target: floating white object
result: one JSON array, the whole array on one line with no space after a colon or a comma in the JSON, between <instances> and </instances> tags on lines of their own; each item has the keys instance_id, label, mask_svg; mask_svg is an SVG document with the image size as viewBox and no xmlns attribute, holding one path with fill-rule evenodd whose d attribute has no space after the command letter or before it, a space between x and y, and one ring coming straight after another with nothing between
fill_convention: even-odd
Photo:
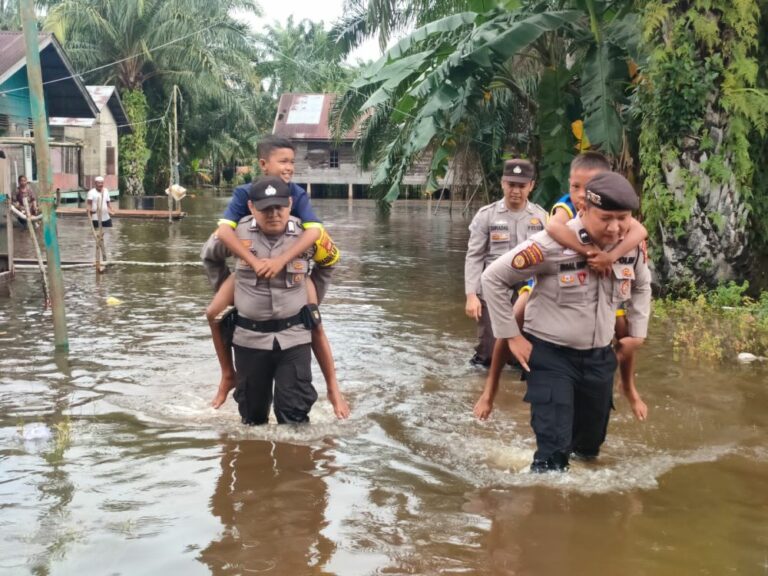
<instances>
[{"instance_id":1,"label":"floating white object","mask_svg":"<svg viewBox=\"0 0 768 576\"><path fill-rule=\"evenodd\" d=\"M114 306L121 305L122 301L115 297L109 296L106 300L106 304L109 306Z\"/></svg>"},{"instance_id":2,"label":"floating white object","mask_svg":"<svg viewBox=\"0 0 768 576\"><path fill-rule=\"evenodd\" d=\"M25 424L21 431L21 436L24 441L46 441L52 439L52 432L44 423L32 423L30 424Z\"/></svg>"},{"instance_id":3,"label":"floating white object","mask_svg":"<svg viewBox=\"0 0 768 576\"><path fill-rule=\"evenodd\" d=\"M751 353L743 352L738 354L737 358L738 362L745 363L751 363L757 361L764 361L767 359L761 356L757 356Z\"/></svg>"},{"instance_id":4,"label":"floating white object","mask_svg":"<svg viewBox=\"0 0 768 576\"><path fill-rule=\"evenodd\" d=\"M179 201L186 196L186 189L178 184L174 184L166 189L165 193L170 195L175 199L173 200Z\"/></svg>"}]
</instances>

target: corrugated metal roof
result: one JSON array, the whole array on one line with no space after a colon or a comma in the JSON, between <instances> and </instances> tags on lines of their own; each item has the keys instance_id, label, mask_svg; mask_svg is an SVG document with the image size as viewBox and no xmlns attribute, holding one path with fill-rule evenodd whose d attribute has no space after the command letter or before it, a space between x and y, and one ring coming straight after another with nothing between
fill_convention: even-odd
<instances>
[{"instance_id":1,"label":"corrugated metal roof","mask_svg":"<svg viewBox=\"0 0 768 576\"><path fill-rule=\"evenodd\" d=\"M328 140L332 138L328 125L331 107L336 96L335 94L320 94L286 93L281 95L273 128L273 134L290 139L301 140ZM342 140L354 140L357 136L357 131L353 129L344 134Z\"/></svg>"}]
</instances>

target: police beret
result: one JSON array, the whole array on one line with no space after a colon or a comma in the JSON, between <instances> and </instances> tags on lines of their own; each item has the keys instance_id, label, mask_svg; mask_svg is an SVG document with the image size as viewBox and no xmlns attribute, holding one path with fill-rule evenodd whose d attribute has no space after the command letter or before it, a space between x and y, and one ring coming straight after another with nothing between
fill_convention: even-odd
<instances>
[{"instance_id":1,"label":"police beret","mask_svg":"<svg viewBox=\"0 0 768 576\"><path fill-rule=\"evenodd\" d=\"M248 197L256 210L263 210L271 206L280 206L284 207L289 206L290 200L290 187L281 178L275 177L264 177L254 182L249 189L248 193Z\"/></svg>"},{"instance_id":2,"label":"police beret","mask_svg":"<svg viewBox=\"0 0 768 576\"><path fill-rule=\"evenodd\" d=\"M585 186L587 202L604 210L615 211L635 210L639 208L639 198L634 188L626 178L616 172L602 172L589 180Z\"/></svg>"},{"instance_id":3,"label":"police beret","mask_svg":"<svg viewBox=\"0 0 768 576\"><path fill-rule=\"evenodd\" d=\"M502 181L521 183L527 183L535 179L535 170L532 163L523 159L512 159L505 162L502 179Z\"/></svg>"}]
</instances>

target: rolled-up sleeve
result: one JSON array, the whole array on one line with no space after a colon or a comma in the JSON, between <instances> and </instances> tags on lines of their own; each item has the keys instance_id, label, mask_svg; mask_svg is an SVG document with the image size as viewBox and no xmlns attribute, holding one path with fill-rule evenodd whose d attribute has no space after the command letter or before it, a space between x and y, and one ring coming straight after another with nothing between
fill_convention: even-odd
<instances>
[{"instance_id":1,"label":"rolled-up sleeve","mask_svg":"<svg viewBox=\"0 0 768 576\"><path fill-rule=\"evenodd\" d=\"M523 259L524 267L516 267L512 265L513 261L520 262L514 258L524 258L523 254L530 250L534 250L541 254L541 247L531 240L527 240L494 261L482 274L482 280L483 296L488 306L495 338L512 338L521 334L509 298L509 293L513 286L532 278L541 267L543 260L535 264Z\"/></svg>"},{"instance_id":2,"label":"rolled-up sleeve","mask_svg":"<svg viewBox=\"0 0 768 576\"><path fill-rule=\"evenodd\" d=\"M638 252L635 268L635 280L633 284L632 292L628 307L629 337L646 338L650 316L651 302L651 273L646 261L640 250Z\"/></svg>"},{"instance_id":3,"label":"rolled-up sleeve","mask_svg":"<svg viewBox=\"0 0 768 576\"><path fill-rule=\"evenodd\" d=\"M480 294L481 290L481 278L485 261L486 254L488 250L488 241L487 218L483 212L479 212L473 219L469 227L470 233L467 250L465 258L465 268L464 272L465 280L465 295L474 294Z\"/></svg>"}]
</instances>

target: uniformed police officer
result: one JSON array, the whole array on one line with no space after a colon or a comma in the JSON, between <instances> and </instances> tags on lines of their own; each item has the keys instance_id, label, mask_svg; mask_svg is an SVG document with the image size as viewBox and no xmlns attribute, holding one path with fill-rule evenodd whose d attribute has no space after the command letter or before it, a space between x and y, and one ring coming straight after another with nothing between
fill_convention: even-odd
<instances>
[{"instance_id":1,"label":"uniformed police officer","mask_svg":"<svg viewBox=\"0 0 768 576\"><path fill-rule=\"evenodd\" d=\"M465 274L466 314L478 322L477 332L478 340L474 355L470 361L474 365L490 366L495 342L486 305L481 292L481 277L483 270L499 257L532 235L544 229L547 213L541 207L527 200L535 184L535 167L527 160L513 159L505 162L502 180L503 199L480 208L469 226L470 234L465 260ZM515 290L507 299L507 305L518 294Z\"/></svg>"},{"instance_id":2,"label":"uniformed police officer","mask_svg":"<svg viewBox=\"0 0 768 576\"><path fill-rule=\"evenodd\" d=\"M237 377L235 397L244 423L253 425L267 423L274 388L274 411L278 423L303 423L309 421L308 413L318 396L312 384L310 346L312 324L320 322L318 309L307 306L306 282L312 254L306 253L293 260L269 281L258 277L252 268L240 259L235 265L235 305L238 311L233 339ZM302 232L301 221L290 216L291 199L289 186L279 177L266 177L255 183L248 192L248 206L251 213L239 222L236 233L241 242L253 252L256 258L274 258L289 249L299 238Z\"/></svg>"},{"instance_id":3,"label":"uniformed police officer","mask_svg":"<svg viewBox=\"0 0 768 576\"><path fill-rule=\"evenodd\" d=\"M511 352L528 372L526 400L531 406L531 424L536 436L537 446L531 471L567 470L570 454L585 459L595 459L605 438L611 408L613 381L617 363L611 343L614 333L616 308L624 302L628 304L629 336L620 343L636 348L646 336L651 300L650 273L642 251L636 247L613 264L613 273L609 278L589 270L585 257L558 244L545 232L540 232L495 261L482 275L483 291L489 307L495 336L507 340ZM639 200L630 183L617 173L600 173L587 183L585 212L568 223L584 244L592 243L602 249L611 249L627 231L632 211L638 208ZM508 288L534 275L538 281L525 310L524 333L520 332L508 303Z\"/></svg>"}]
</instances>

